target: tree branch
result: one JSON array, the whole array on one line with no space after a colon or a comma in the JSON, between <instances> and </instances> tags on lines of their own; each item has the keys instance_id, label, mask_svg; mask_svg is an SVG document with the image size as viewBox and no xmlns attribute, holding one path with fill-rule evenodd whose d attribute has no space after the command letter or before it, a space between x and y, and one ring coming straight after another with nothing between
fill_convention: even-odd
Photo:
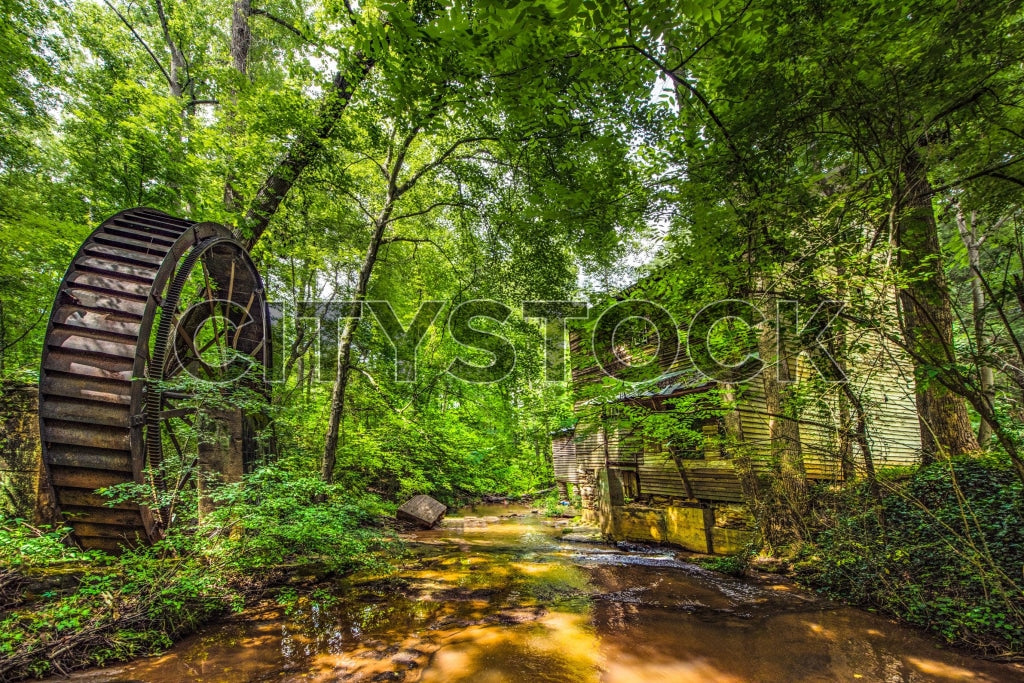
<instances>
[{"instance_id":1,"label":"tree branch","mask_svg":"<svg viewBox=\"0 0 1024 683\"><path fill-rule=\"evenodd\" d=\"M1024 161L1024 156L1019 156L1012 159L998 163L969 175L965 177L935 188L930 189L924 196L931 196L985 176L995 177L1024 185L1023 181L997 172L1023 161Z\"/></svg>"},{"instance_id":2,"label":"tree branch","mask_svg":"<svg viewBox=\"0 0 1024 683\"><path fill-rule=\"evenodd\" d=\"M393 223L405 219L423 215L429 213L435 209L444 206L468 208L468 204L459 202L439 201L432 204L424 209L392 217L389 219L389 223Z\"/></svg>"},{"instance_id":3,"label":"tree branch","mask_svg":"<svg viewBox=\"0 0 1024 683\"><path fill-rule=\"evenodd\" d=\"M192 108L199 105L218 105L220 104L219 100L215 99L193 99L181 108L186 109Z\"/></svg>"},{"instance_id":4,"label":"tree branch","mask_svg":"<svg viewBox=\"0 0 1024 683\"><path fill-rule=\"evenodd\" d=\"M128 29L149 55L165 79L169 87L173 89L175 85L169 74L160 62L152 50L118 9L108 0L103 0L104 4L113 12Z\"/></svg>"},{"instance_id":5,"label":"tree branch","mask_svg":"<svg viewBox=\"0 0 1024 683\"><path fill-rule=\"evenodd\" d=\"M353 80L341 72L337 73L332 82L332 87L325 97L319 117L320 123L315 133L299 138L275 167L258 191L238 230L247 248L251 248L259 239L287 194L306 168L319 154L354 94L356 88L375 66L375 59L359 54Z\"/></svg>"},{"instance_id":6,"label":"tree branch","mask_svg":"<svg viewBox=\"0 0 1024 683\"><path fill-rule=\"evenodd\" d=\"M305 34L293 25L271 13L263 9L252 8L250 11L250 16L262 16L279 25L303 40L310 43L317 42Z\"/></svg>"},{"instance_id":7,"label":"tree branch","mask_svg":"<svg viewBox=\"0 0 1024 683\"><path fill-rule=\"evenodd\" d=\"M487 136L473 136L475 137L464 138L459 140L454 143L432 162L426 164L411 176L407 181L397 188L399 195L403 194L410 189L426 174L432 171L446 161L459 147L476 142L491 140L496 140L496 138Z\"/></svg>"},{"instance_id":8,"label":"tree branch","mask_svg":"<svg viewBox=\"0 0 1024 683\"><path fill-rule=\"evenodd\" d=\"M348 190L342 188L340 191L354 201L360 209L370 221L374 221L374 216L370 210L366 206L355 194Z\"/></svg>"}]
</instances>

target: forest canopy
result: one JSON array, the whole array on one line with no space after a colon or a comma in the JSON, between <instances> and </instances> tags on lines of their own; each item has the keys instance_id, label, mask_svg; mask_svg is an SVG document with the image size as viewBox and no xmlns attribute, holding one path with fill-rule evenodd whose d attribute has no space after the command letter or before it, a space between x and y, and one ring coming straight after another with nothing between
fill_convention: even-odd
<instances>
[{"instance_id":1,"label":"forest canopy","mask_svg":"<svg viewBox=\"0 0 1024 683\"><path fill-rule=\"evenodd\" d=\"M1021 17L1017 3L785 3L473 2L253 3L79 1L66 4L11 0L3 4L0 220L0 373L9 380L33 381L54 289L78 245L100 220L127 207L146 206L179 216L226 223L252 247L273 301L387 300L404 326L425 301L493 300L510 308L517 367L496 384L468 386L446 374L455 347L443 330L427 333L415 383L398 382L385 371L393 350L372 316L345 317L337 359L312 363L312 331L296 316L293 343L277 351L290 385L274 399L304 423L297 433L311 449L326 425L321 474L331 481L338 452L365 471L367 450L416 459L400 439L412 423L438 437L438 453L496 460L497 482L435 481L429 488L474 491L489 485L539 486L547 434L570 419L564 385L541 380L543 333L519 314L522 301L600 300L645 277L644 294L682 315L717 299L843 301L849 339L857 329L881 330L913 363L926 460L997 445L1022 471L1018 413L1022 383L1019 179ZM387 456L374 485L410 491L402 476L422 484L420 466ZM342 439L346 414L353 430Z\"/></svg>"}]
</instances>

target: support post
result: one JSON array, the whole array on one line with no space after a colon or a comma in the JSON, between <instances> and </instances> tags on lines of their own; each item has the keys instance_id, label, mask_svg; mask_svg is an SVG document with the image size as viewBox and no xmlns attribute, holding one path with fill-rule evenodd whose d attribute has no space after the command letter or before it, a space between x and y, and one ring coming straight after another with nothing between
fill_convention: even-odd
<instances>
[{"instance_id":1,"label":"support post","mask_svg":"<svg viewBox=\"0 0 1024 683\"><path fill-rule=\"evenodd\" d=\"M199 520L201 524L217 506L210 494L221 485L241 481L243 473L243 418L241 410L218 410L207 413L203 428L203 436L198 447L199 460L198 465Z\"/></svg>"}]
</instances>

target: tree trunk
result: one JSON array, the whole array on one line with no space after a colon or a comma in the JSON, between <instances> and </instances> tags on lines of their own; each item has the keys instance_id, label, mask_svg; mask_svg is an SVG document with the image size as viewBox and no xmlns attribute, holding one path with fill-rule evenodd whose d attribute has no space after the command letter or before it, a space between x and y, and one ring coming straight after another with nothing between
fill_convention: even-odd
<instances>
[{"instance_id":1,"label":"tree trunk","mask_svg":"<svg viewBox=\"0 0 1024 683\"><path fill-rule=\"evenodd\" d=\"M854 407L859 421L863 416L863 408L856 409L855 401L852 401L843 393L838 399L840 418L840 433L839 454L842 477L844 482L850 481L857 475L853 456L853 437L855 433L853 429L850 408ZM845 321L840 321L834 336L829 341L829 350L843 373L847 373L848 348ZM843 260L837 251L834 265L836 272L836 297L838 301L847 301L849 292L846 284L847 270ZM870 453L864 449L865 440L861 445L866 463L870 458ZM873 462L870 471L873 479ZM857 436L860 444L858 428Z\"/></svg>"},{"instance_id":2,"label":"tree trunk","mask_svg":"<svg viewBox=\"0 0 1024 683\"><path fill-rule=\"evenodd\" d=\"M322 461L321 477L327 484L332 482L345 397L350 370L350 359L352 338L361 314L361 303L365 297L380 248L396 202L407 191L413 187L422 173L416 174L400 188L397 182L405 164L406 154L419 132L419 127L415 127L402 141L397 149L390 152L386 166L390 166L387 190L382 210L373 222L374 230L358 277L356 289L353 298L354 304L339 341L338 362L330 407L328 427Z\"/></svg>"},{"instance_id":3,"label":"tree trunk","mask_svg":"<svg viewBox=\"0 0 1024 683\"><path fill-rule=\"evenodd\" d=\"M3 302L4 301L0 300L0 377L2 377L6 368L6 362L7 340L5 313Z\"/></svg>"},{"instance_id":4,"label":"tree trunk","mask_svg":"<svg viewBox=\"0 0 1024 683\"><path fill-rule=\"evenodd\" d=\"M168 21L161 0L156 0L156 8L164 40L171 57L169 73L169 82L171 96L177 99L181 98L184 90L181 79L181 75L187 68L183 54L170 33Z\"/></svg>"},{"instance_id":5,"label":"tree trunk","mask_svg":"<svg viewBox=\"0 0 1024 683\"><path fill-rule=\"evenodd\" d=\"M956 219L959 232L968 254L972 300L972 314L976 362L978 369L981 393L987 403L994 406L995 398L995 389L994 370L985 357L988 350L985 313L985 295L982 281L980 250L985 238L978 235L976 213L972 211L969 221L958 204ZM989 443L993 434L992 429L986 420L982 419L979 424L978 437L979 446L983 448Z\"/></svg>"},{"instance_id":6,"label":"tree trunk","mask_svg":"<svg viewBox=\"0 0 1024 683\"><path fill-rule=\"evenodd\" d=\"M336 373L331 399L328 426L322 460L321 476L324 482L332 483L350 368L352 339L361 317L361 303L365 297L387 223L387 216L383 216L383 220L378 219L375 224L374 231L360 270L353 298L354 304L345 320L339 342ZM389 196L386 211L389 215L393 200Z\"/></svg>"},{"instance_id":7,"label":"tree trunk","mask_svg":"<svg viewBox=\"0 0 1024 683\"><path fill-rule=\"evenodd\" d=\"M862 454L865 465L865 472L868 479L870 489L875 498L880 501L881 495L878 483L872 450L868 438L866 411L860 398L853 390L848 381L841 383L843 393L853 408L856 419L856 424L854 435Z\"/></svg>"},{"instance_id":8,"label":"tree trunk","mask_svg":"<svg viewBox=\"0 0 1024 683\"><path fill-rule=\"evenodd\" d=\"M249 21L251 14L251 0L236 0L233 4L230 44L229 49L233 67L243 83L248 76L248 62L251 43L251 27ZM233 155L229 152L227 161L228 171L225 179L223 197L224 206L230 212L236 211L242 199L234 186ZM232 102L232 107L228 114L227 133L231 139L236 137L235 113L234 108L237 104L237 93L235 88L231 88L230 94Z\"/></svg>"},{"instance_id":9,"label":"tree trunk","mask_svg":"<svg viewBox=\"0 0 1024 683\"><path fill-rule=\"evenodd\" d=\"M935 378L933 373L955 363L953 343L952 307L944 272L937 227L931 198L932 190L917 149L910 151L904 161L903 174L906 184L905 193L900 202L896 234L898 261L902 276L907 279L899 293L905 342L915 362L915 389L921 434L923 463L979 450L978 443L972 430L964 398L952 393Z\"/></svg>"},{"instance_id":10,"label":"tree trunk","mask_svg":"<svg viewBox=\"0 0 1024 683\"><path fill-rule=\"evenodd\" d=\"M251 248L260 238L285 197L307 167L319 154L354 94L356 88L369 73L375 64L372 58L360 56L355 70L356 74L352 81L343 73L336 74L331 87L324 100L319 117L318 127L313 134L303 136L296 140L285 155L277 164L257 192L239 228L239 232L247 247Z\"/></svg>"},{"instance_id":11,"label":"tree trunk","mask_svg":"<svg viewBox=\"0 0 1024 683\"><path fill-rule=\"evenodd\" d=\"M780 487L791 517L791 530L800 536L802 532L803 520L807 499L807 488L801 448L799 423L786 397L786 386L796 380L796 356L791 352L786 335L781 329L774 329L769 322L759 339L760 355L765 362L762 377L770 439L771 461L778 477ZM775 297L769 297L769 308L775 308Z\"/></svg>"},{"instance_id":12,"label":"tree trunk","mask_svg":"<svg viewBox=\"0 0 1024 683\"><path fill-rule=\"evenodd\" d=\"M248 72L248 59L251 43L251 31L249 20L251 13L251 0L235 0L233 4L230 51L233 68L245 77Z\"/></svg>"}]
</instances>

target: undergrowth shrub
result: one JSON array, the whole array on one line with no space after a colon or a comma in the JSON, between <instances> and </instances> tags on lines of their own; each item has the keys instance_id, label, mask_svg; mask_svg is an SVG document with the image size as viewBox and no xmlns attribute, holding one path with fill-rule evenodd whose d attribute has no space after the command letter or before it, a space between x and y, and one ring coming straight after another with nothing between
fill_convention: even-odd
<instances>
[{"instance_id":1,"label":"undergrowth shrub","mask_svg":"<svg viewBox=\"0 0 1024 683\"><path fill-rule=\"evenodd\" d=\"M339 484L327 485L315 474L297 473L275 463L264 467L247 476L242 485L222 487L217 495L221 506L212 515L212 525L226 529L227 533L216 549L236 568L243 571L271 568L292 562L316 562L333 571L348 571L358 569L387 569L387 555L397 547L378 525L378 519L393 516L395 506L385 504L373 494L354 492Z\"/></svg>"},{"instance_id":2,"label":"undergrowth shrub","mask_svg":"<svg viewBox=\"0 0 1024 683\"><path fill-rule=\"evenodd\" d=\"M692 562L703 568L732 576L739 577L744 576L749 566L749 557L744 554L738 554L737 555L709 556L692 558Z\"/></svg>"},{"instance_id":3,"label":"undergrowth shrub","mask_svg":"<svg viewBox=\"0 0 1024 683\"><path fill-rule=\"evenodd\" d=\"M943 636L947 642L969 646L988 655L1011 657L1024 654L1024 500L1021 485L1009 464L996 458L962 458L923 467L907 480L883 480L885 495L879 508L863 484L850 487L838 494L827 528L818 533L795 567L805 581L836 597L865 606L878 608Z\"/></svg>"},{"instance_id":4,"label":"undergrowth shrub","mask_svg":"<svg viewBox=\"0 0 1024 683\"><path fill-rule=\"evenodd\" d=\"M247 475L243 484L222 486L212 494L220 506L197 527L183 524L170 530L167 537L152 546L129 550L116 557L97 551L82 552L67 543L68 529L34 528L17 519L0 521L0 681L61 673L90 665L103 665L161 651L215 615L244 608L247 599L280 574L281 564L315 564L333 571L389 569L389 554L401 551L376 521L391 509L374 496L323 484L316 475L282 461Z\"/></svg>"},{"instance_id":5,"label":"undergrowth shrub","mask_svg":"<svg viewBox=\"0 0 1024 683\"><path fill-rule=\"evenodd\" d=\"M0 523L0 536L6 544L0 554L4 572L19 577L18 590L0 609L0 681L55 674L88 665L99 665L161 651L170 645L176 636L192 630L210 616L244 604L239 583L226 567L213 563L195 551L180 554L171 551L172 539L115 557L96 551L80 552L64 542L68 529L41 530L10 520Z\"/></svg>"}]
</instances>

